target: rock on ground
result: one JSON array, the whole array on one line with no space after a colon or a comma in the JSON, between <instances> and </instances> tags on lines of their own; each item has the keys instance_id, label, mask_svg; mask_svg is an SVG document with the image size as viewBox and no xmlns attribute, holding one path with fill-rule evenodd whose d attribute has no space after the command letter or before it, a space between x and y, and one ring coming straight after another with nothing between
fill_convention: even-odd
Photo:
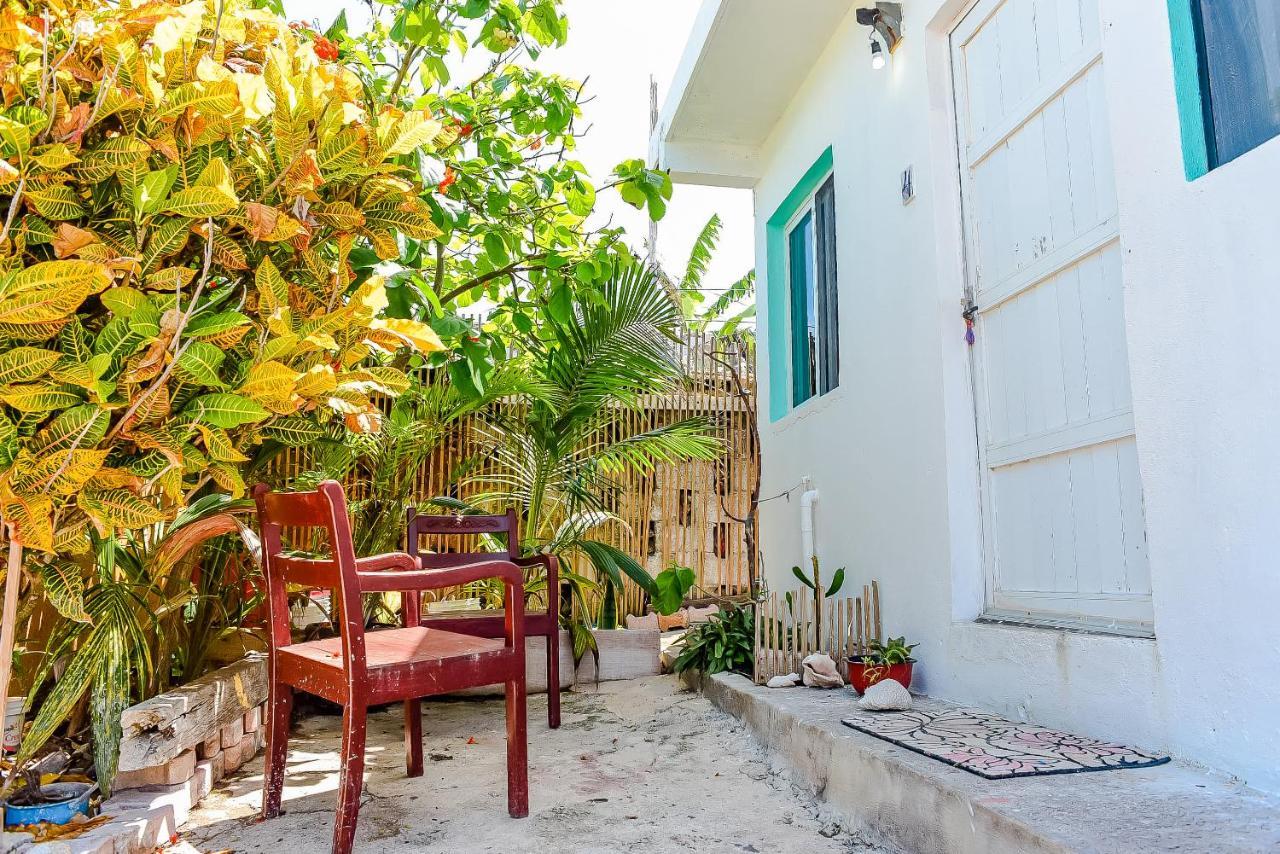
<instances>
[{"instance_id":1,"label":"rock on ground","mask_svg":"<svg viewBox=\"0 0 1280 854\"><path fill-rule=\"evenodd\" d=\"M562 729L552 732L545 727L545 697L532 698L529 705L531 815L525 820L510 819L506 812L502 701L424 703L426 774L421 778L405 779L400 709L389 709L370 716L365 791L356 843L356 851L530 854L629 852L803 852L809 854L878 850L850 834L807 793L793 786L735 720L716 710L700 695L682 692L672 677L602 684L597 692L564 694ZM315 717L302 721L292 734L283 817L265 823L256 821L262 781L261 757L221 784L192 815L174 851L312 854L329 848L337 781L338 717Z\"/></svg>"}]
</instances>

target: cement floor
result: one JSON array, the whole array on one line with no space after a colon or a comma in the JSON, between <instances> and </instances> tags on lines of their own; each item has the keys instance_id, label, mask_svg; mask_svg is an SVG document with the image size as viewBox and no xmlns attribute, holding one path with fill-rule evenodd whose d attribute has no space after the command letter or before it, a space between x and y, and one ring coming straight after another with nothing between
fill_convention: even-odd
<instances>
[{"instance_id":1,"label":"cement floor","mask_svg":"<svg viewBox=\"0 0 1280 854\"><path fill-rule=\"evenodd\" d=\"M602 684L596 692L564 694L562 728L552 732L545 726L545 696L532 697L529 704L531 815L518 821L506 816L502 708L501 701L429 703L424 712L426 775L417 779L404 778L401 720L398 708L370 716L366 787L355 848L363 852L523 853L686 852L803 852L807 854L883 851L844 829L837 815L788 780L737 720L713 708L701 694L684 693L672 676ZM173 852L318 853L329 848L337 781L338 717L311 717L298 724L292 737L284 807L287 814L271 822L257 822L262 778L261 757L221 784L190 817Z\"/></svg>"}]
</instances>

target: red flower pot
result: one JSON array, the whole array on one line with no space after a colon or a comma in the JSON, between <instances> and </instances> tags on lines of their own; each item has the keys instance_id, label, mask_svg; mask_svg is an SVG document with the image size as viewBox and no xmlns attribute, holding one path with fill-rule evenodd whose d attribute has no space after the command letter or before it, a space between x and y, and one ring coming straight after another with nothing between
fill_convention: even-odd
<instances>
[{"instance_id":1,"label":"red flower pot","mask_svg":"<svg viewBox=\"0 0 1280 854\"><path fill-rule=\"evenodd\" d=\"M862 656L850 656L847 661L847 674L850 685L860 694L864 694L868 687L884 679L892 679L909 689L912 678L914 659L901 664L883 665L864 663Z\"/></svg>"}]
</instances>

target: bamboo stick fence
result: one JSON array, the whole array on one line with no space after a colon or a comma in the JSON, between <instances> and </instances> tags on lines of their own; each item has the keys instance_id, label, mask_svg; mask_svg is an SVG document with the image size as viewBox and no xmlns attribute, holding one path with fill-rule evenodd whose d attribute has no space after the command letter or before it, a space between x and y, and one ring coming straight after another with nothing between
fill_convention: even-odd
<instances>
[{"instance_id":1,"label":"bamboo stick fence","mask_svg":"<svg viewBox=\"0 0 1280 854\"><path fill-rule=\"evenodd\" d=\"M775 676L801 672L801 661L812 653L827 653L843 671L843 662L848 656L864 654L871 643L883 641L878 582L872 581L863 587L862 596L826 598L818 604L808 588L793 593L789 603L785 595L774 591L756 605L754 677L756 684L763 684Z\"/></svg>"},{"instance_id":2,"label":"bamboo stick fence","mask_svg":"<svg viewBox=\"0 0 1280 854\"><path fill-rule=\"evenodd\" d=\"M627 552L653 575L675 564L694 569L698 583L693 594L743 598L751 592L756 556L748 553L743 522L750 514L752 488L758 473L750 422L755 416L755 373L753 356L729 341L704 334L689 334L675 349L688 380L678 391L646 400L641 410L619 410L620 428L634 433L690 417L708 418L725 451L716 461L658 465L652 473L627 473L616 478L616 489L606 497L606 507L622 520L593 535ZM442 495L466 501L484 490L483 480L494 464L478 416L462 420L416 472L411 496L417 504ZM274 462L272 473L284 483L310 467L308 448L290 448ZM646 607L644 592L629 581L623 595L623 614L642 614ZM472 551L476 544L452 541L424 542L422 546L438 551ZM735 370L752 396L750 405L738 398L732 377ZM361 484L346 484L352 499L361 496ZM585 560L574 569L586 573Z\"/></svg>"}]
</instances>

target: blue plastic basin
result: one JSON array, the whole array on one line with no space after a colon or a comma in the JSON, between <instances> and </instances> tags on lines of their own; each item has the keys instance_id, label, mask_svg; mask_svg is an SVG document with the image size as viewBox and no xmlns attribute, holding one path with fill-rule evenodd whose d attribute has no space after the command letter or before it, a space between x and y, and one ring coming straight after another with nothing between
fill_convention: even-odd
<instances>
[{"instance_id":1,"label":"blue plastic basin","mask_svg":"<svg viewBox=\"0 0 1280 854\"><path fill-rule=\"evenodd\" d=\"M51 796L56 796L66 798L56 802L25 806L4 803L4 824L8 827L46 822L59 825L68 823L77 815L88 815L90 800L98 786L92 783L69 782L45 785L42 791Z\"/></svg>"}]
</instances>

